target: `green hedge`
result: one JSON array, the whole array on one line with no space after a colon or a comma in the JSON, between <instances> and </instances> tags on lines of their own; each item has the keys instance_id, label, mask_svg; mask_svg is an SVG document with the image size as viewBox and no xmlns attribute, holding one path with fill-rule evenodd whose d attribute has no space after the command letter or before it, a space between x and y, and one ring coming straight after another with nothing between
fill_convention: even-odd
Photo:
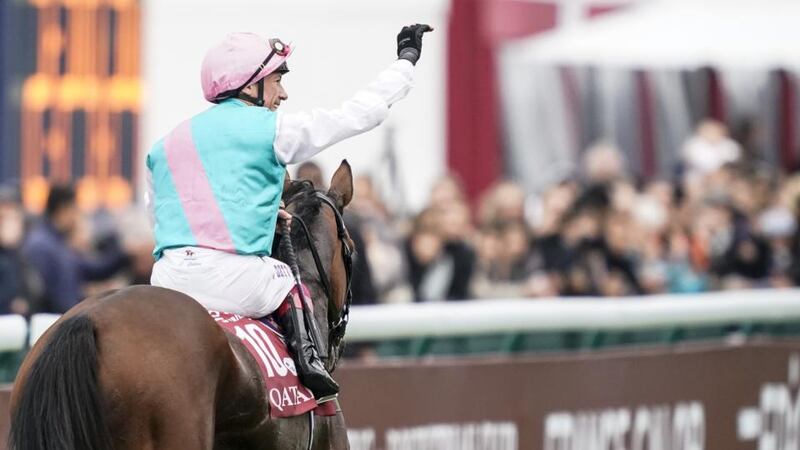
<instances>
[{"instance_id":1,"label":"green hedge","mask_svg":"<svg viewBox=\"0 0 800 450\"><path fill-rule=\"evenodd\" d=\"M0 352L0 384L13 382L17 371L27 352Z\"/></svg>"},{"instance_id":2,"label":"green hedge","mask_svg":"<svg viewBox=\"0 0 800 450\"><path fill-rule=\"evenodd\" d=\"M676 327L652 329L613 331L590 330L547 332L531 332L477 336L437 337L422 337L385 341L374 344L377 355L385 358L404 357L484 355L501 354L558 353L585 350L666 345L687 342L721 341L734 334L749 336L758 334L779 337L800 336L800 322L795 323L763 324L733 324L697 327Z\"/></svg>"}]
</instances>

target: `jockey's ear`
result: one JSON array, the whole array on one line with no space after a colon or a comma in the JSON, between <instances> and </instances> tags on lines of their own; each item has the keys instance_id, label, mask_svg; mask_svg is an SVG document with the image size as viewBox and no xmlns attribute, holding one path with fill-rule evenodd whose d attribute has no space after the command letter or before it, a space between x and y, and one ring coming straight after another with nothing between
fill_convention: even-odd
<instances>
[{"instance_id":1,"label":"jockey's ear","mask_svg":"<svg viewBox=\"0 0 800 450\"><path fill-rule=\"evenodd\" d=\"M284 181L283 186L283 192L285 193L288 189L291 183L291 178L288 170L286 170L285 173Z\"/></svg>"},{"instance_id":2,"label":"jockey's ear","mask_svg":"<svg viewBox=\"0 0 800 450\"><path fill-rule=\"evenodd\" d=\"M337 206L340 210L349 204L352 199L353 193L353 183L351 167L347 161L343 160L339 167L334 174L330 183L330 188L328 192L328 196L335 199Z\"/></svg>"}]
</instances>

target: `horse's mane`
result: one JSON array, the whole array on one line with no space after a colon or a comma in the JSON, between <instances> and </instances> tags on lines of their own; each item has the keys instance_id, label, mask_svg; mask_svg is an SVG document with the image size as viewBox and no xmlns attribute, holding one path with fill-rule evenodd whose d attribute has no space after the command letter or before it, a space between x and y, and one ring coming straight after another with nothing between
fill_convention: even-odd
<instances>
[{"instance_id":1,"label":"horse's mane","mask_svg":"<svg viewBox=\"0 0 800 450\"><path fill-rule=\"evenodd\" d=\"M317 191L312 183L307 180L296 180L290 182L290 185L284 190L283 199L288 204L291 200L292 210L292 214L301 218L310 229L318 219L321 206L321 200L316 196ZM299 226L292 226L293 243L297 246L303 248L307 247L307 241L304 236L301 238Z\"/></svg>"},{"instance_id":2,"label":"horse's mane","mask_svg":"<svg viewBox=\"0 0 800 450\"><path fill-rule=\"evenodd\" d=\"M317 191L312 183L307 180L290 181L290 184L284 192L283 199L286 202L291 201L291 204L294 205L294 213L299 215L304 220L311 221L318 216L321 203L319 199L316 195Z\"/></svg>"}]
</instances>

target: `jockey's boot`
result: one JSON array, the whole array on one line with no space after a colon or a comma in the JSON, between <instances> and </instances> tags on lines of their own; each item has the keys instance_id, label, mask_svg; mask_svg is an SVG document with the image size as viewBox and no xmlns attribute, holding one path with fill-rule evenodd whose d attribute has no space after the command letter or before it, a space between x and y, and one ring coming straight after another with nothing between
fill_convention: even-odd
<instances>
[{"instance_id":1,"label":"jockey's boot","mask_svg":"<svg viewBox=\"0 0 800 450\"><path fill-rule=\"evenodd\" d=\"M336 397L339 391L338 385L325 368L305 324L304 311L301 305L294 301L294 295L290 294L280 307L277 316L284 331L288 348L295 361L299 378L306 387L310 389L319 403L331 400ZM313 314L307 318L314 321Z\"/></svg>"}]
</instances>

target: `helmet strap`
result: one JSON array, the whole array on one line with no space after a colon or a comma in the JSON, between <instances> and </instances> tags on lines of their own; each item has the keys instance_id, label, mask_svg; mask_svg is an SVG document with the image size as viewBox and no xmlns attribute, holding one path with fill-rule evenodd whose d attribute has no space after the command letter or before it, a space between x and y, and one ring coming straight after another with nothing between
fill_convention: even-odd
<instances>
[{"instance_id":1,"label":"helmet strap","mask_svg":"<svg viewBox=\"0 0 800 450\"><path fill-rule=\"evenodd\" d=\"M264 106L264 101L260 99L263 97L263 77L259 82L259 92L258 99L255 99L251 96L241 93L262 70L276 53L276 50L273 46L273 48L261 64L251 76L238 88L221 93L214 99L214 103L217 103L227 98L236 97L244 99L253 103L259 106Z\"/></svg>"},{"instance_id":2,"label":"helmet strap","mask_svg":"<svg viewBox=\"0 0 800 450\"><path fill-rule=\"evenodd\" d=\"M237 98L240 98L254 104L254 105L259 107L263 107L265 103L263 99L264 89L264 80L263 78L256 83L257 87L257 95L256 97L240 92Z\"/></svg>"},{"instance_id":3,"label":"helmet strap","mask_svg":"<svg viewBox=\"0 0 800 450\"><path fill-rule=\"evenodd\" d=\"M263 107L264 105L264 98L263 100L264 92L264 88L265 90L264 84L265 82L263 77L262 79L258 81L257 88L257 101L255 102L256 106Z\"/></svg>"}]
</instances>

